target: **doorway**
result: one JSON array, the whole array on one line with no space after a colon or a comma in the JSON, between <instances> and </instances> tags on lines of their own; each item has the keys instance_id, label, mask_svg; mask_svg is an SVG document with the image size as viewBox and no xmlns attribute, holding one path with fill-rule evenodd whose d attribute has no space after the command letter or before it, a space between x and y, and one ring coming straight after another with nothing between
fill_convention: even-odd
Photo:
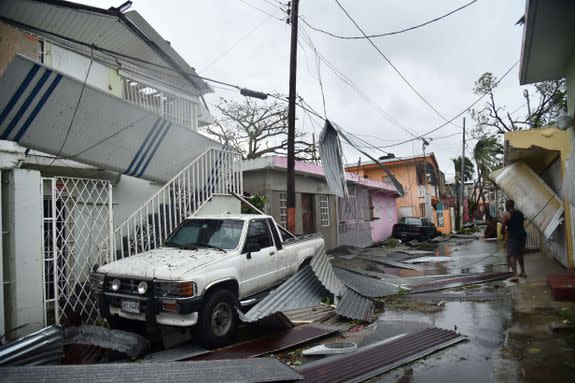
<instances>
[{"instance_id":1,"label":"doorway","mask_svg":"<svg viewBox=\"0 0 575 383\"><path fill-rule=\"evenodd\" d=\"M314 211L314 196L315 195L311 194L301 193L302 217L302 232L304 235L314 233L316 232L315 226Z\"/></svg>"}]
</instances>

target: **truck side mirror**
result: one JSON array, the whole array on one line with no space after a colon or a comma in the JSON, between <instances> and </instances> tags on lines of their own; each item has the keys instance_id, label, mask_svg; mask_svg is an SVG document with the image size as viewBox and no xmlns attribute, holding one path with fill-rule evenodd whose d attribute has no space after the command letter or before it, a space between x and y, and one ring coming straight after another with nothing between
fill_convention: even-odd
<instances>
[{"instance_id":1,"label":"truck side mirror","mask_svg":"<svg viewBox=\"0 0 575 383\"><path fill-rule=\"evenodd\" d=\"M246 246L246 251L247 249L248 253L255 252L257 252L261 250L259 243L255 242L248 242Z\"/></svg>"}]
</instances>

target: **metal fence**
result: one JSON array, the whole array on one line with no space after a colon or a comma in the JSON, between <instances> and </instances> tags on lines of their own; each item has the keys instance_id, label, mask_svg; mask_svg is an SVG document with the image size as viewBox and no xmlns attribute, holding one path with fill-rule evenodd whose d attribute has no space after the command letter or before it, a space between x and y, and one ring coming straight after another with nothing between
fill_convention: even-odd
<instances>
[{"instance_id":1,"label":"metal fence","mask_svg":"<svg viewBox=\"0 0 575 383\"><path fill-rule=\"evenodd\" d=\"M134 213L123 222L114 232L116 257L122 258L159 247L169 234L187 217L194 213L207 202L215 194L227 194L231 191L241 195L243 190L241 170L241 158L238 153L227 150L211 148L205 151L164 186Z\"/></svg>"},{"instance_id":2,"label":"metal fence","mask_svg":"<svg viewBox=\"0 0 575 383\"><path fill-rule=\"evenodd\" d=\"M46 325L50 323L60 324L66 321L81 320L85 323L93 323L98 316L94 301L90 293L89 278L93 265L112 261L112 242L113 238L112 201L112 186L108 180L57 177L55 178L43 178L43 214L42 223L43 227L44 281L44 320Z\"/></svg>"}]
</instances>

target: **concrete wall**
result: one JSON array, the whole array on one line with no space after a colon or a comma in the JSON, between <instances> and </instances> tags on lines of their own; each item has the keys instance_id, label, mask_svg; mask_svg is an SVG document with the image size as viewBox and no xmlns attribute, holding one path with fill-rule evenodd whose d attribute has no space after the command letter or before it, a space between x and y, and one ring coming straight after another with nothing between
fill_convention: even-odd
<instances>
[{"instance_id":1,"label":"concrete wall","mask_svg":"<svg viewBox=\"0 0 575 383\"><path fill-rule=\"evenodd\" d=\"M113 185L113 205L114 227L118 227L121 223L139 208L153 195L160 189L163 185L133 177L122 175L117 183Z\"/></svg>"},{"instance_id":2,"label":"concrete wall","mask_svg":"<svg viewBox=\"0 0 575 383\"><path fill-rule=\"evenodd\" d=\"M96 62L91 63L89 58L70 51L57 45L47 42L45 51L47 52L45 59L45 63L53 68L70 76L80 81L84 82L89 68L89 73L87 83L92 86L121 98L122 96L122 88L121 79L116 70Z\"/></svg>"},{"instance_id":3,"label":"concrete wall","mask_svg":"<svg viewBox=\"0 0 575 383\"><path fill-rule=\"evenodd\" d=\"M303 232L301 195L304 193L309 194L313 194L314 222L316 231L323 235L328 250L338 246L337 223L337 217L335 196L331 195L328 187L324 180L318 177L313 177L296 174L296 234L300 234ZM258 194L267 196L265 212L273 216L276 221L280 224L280 194L286 192L286 173L278 170L268 169L261 169L253 171L246 171L243 173L244 183L244 190L253 195ZM326 227L321 227L320 212L320 195L328 195L330 225Z\"/></svg>"},{"instance_id":4,"label":"concrete wall","mask_svg":"<svg viewBox=\"0 0 575 383\"><path fill-rule=\"evenodd\" d=\"M33 60L37 60L40 49L40 44L38 38L12 27L0 21L0 74L1 76L8 65L16 54L20 54Z\"/></svg>"},{"instance_id":5,"label":"concrete wall","mask_svg":"<svg viewBox=\"0 0 575 383\"><path fill-rule=\"evenodd\" d=\"M42 215L41 180L39 171L29 170L14 170L10 172L3 172L2 187L2 215L4 239L2 248L5 286L5 326L7 331L22 325L27 325L20 330L10 333L11 338L33 332L43 327L44 323L43 304L43 262L42 227L41 223Z\"/></svg>"}]
</instances>

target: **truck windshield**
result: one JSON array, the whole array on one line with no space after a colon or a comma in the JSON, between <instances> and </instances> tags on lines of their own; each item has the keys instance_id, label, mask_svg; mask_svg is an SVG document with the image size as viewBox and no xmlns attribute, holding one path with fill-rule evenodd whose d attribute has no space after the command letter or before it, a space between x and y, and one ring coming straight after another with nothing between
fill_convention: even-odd
<instances>
[{"instance_id":1,"label":"truck windshield","mask_svg":"<svg viewBox=\"0 0 575 383\"><path fill-rule=\"evenodd\" d=\"M221 249L234 249L238 246L240 239L244 222L243 220L221 219L191 219L183 222L167 239L163 244L166 246L182 248L209 247Z\"/></svg>"}]
</instances>

